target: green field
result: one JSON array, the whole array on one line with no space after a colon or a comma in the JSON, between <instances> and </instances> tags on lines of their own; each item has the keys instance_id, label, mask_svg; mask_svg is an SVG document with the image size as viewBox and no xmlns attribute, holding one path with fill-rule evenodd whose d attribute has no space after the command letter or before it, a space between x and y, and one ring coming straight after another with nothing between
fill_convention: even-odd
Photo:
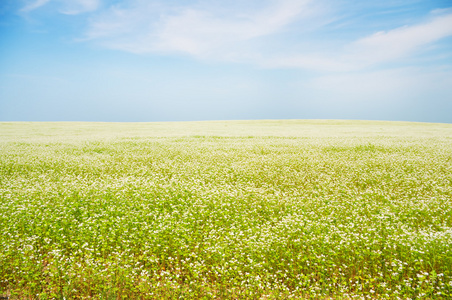
<instances>
[{"instance_id":1,"label":"green field","mask_svg":"<svg viewBox=\"0 0 452 300\"><path fill-rule=\"evenodd\" d=\"M155 123L0 123L0 294L16 299L360 299L452 299L452 124L362 121L287 120L283 121L231 121Z\"/></svg>"}]
</instances>

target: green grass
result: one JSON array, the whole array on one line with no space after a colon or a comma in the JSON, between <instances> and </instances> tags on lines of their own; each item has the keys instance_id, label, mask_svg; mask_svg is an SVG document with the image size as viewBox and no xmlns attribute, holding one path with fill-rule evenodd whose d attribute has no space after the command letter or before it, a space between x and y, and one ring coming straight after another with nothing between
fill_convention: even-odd
<instances>
[{"instance_id":1,"label":"green grass","mask_svg":"<svg viewBox=\"0 0 452 300\"><path fill-rule=\"evenodd\" d=\"M345 299L351 298L392 299L450 299L452 295L452 124L355 121L231 121L171 123L0 123L0 292L17 299Z\"/></svg>"}]
</instances>

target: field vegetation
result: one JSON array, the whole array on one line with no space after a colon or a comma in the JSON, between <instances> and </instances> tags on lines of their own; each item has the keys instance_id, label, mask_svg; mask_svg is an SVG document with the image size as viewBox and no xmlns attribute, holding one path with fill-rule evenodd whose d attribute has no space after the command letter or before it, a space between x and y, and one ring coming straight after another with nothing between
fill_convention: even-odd
<instances>
[{"instance_id":1,"label":"field vegetation","mask_svg":"<svg viewBox=\"0 0 452 300\"><path fill-rule=\"evenodd\" d=\"M348 121L288 121L233 121L168 123L0 123L0 293L14 299L452 299L452 124Z\"/></svg>"}]
</instances>

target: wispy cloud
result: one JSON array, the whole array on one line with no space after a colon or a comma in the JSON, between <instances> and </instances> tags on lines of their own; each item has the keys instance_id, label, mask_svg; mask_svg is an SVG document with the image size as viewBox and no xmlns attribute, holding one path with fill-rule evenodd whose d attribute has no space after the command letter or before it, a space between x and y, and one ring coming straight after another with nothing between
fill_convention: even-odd
<instances>
[{"instance_id":1,"label":"wispy cloud","mask_svg":"<svg viewBox=\"0 0 452 300\"><path fill-rule=\"evenodd\" d=\"M136 53L182 53L204 59L233 60L257 64L264 67L279 68L300 68L324 71L341 71L357 69L406 57L425 46L452 34L452 14L437 14L428 21L383 32L374 33L359 39L337 43L333 49L310 52L295 44L290 45L298 51L281 48L277 51L270 50L271 37L283 33L287 26L315 13L323 17L321 12L314 10L313 2L309 1L284 0L262 2L258 8L236 10L233 1L227 4L219 3L201 8L195 5L171 7L162 3L136 1L132 7L124 8L115 5L107 12L92 21L86 37L99 42L108 47ZM297 39L305 43L309 38L300 33Z\"/></svg>"},{"instance_id":2,"label":"wispy cloud","mask_svg":"<svg viewBox=\"0 0 452 300\"><path fill-rule=\"evenodd\" d=\"M130 0L107 6L90 17L87 29L81 40L94 42L108 48L141 54L154 53L169 55L186 55L206 60L245 62L267 68L295 68L322 71L344 71L357 70L410 57L414 54L421 52L435 42L452 35L452 14L450 10L435 10L428 18L399 27L366 35L359 31L361 36L353 35L340 39L334 36L334 26L330 26L331 19L341 19L339 11L334 11L339 5L334 6L327 0L316 1L312 0L238 0L222 1L218 0L162 1ZM21 11L30 12L50 3L57 5L59 13L67 14L79 14L83 12L96 11L100 6L100 0L35 0L27 4ZM349 27L359 28L359 24L353 24ZM321 45L328 40L328 46ZM339 29L342 33L344 28Z\"/></svg>"},{"instance_id":3,"label":"wispy cloud","mask_svg":"<svg viewBox=\"0 0 452 300\"><path fill-rule=\"evenodd\" d=\"M63 8L59 10L62 13L72 15L78 14L86 12L89 12L97 10L100 5L100 0L77 0L75 1L63 1L65 2Z\"/></svg>"},{"instance_id":4,"label":"wispy cloud","mask_svg":"<svg viewBox=\"0 0 452 300\"><path fill-rule=\"evenodd\" d=\"M378 32L369 36L352 43L349 47L348 59L366 65L389 61L405 57L420 49L421 47L432 43L444 38L452 35L452 13L438 16L427 22L410 26L406 26L385 32Z\"/></svg>"},{"instance_id":5,"label":"wispy cloud","mask_svg":"<svg viewBox=\"0 0 452 300\"><path fill-rule=\"evenodd\" d=\"M100 0L34 0L36 1L31 1L26 4L19 12L25 13L29 13L42 7L49 4L55 4L59 12L65 14L73 15L82 13L86 12L95 11L100 5Z\"/></svg>"},{"instance_id":6,"label":"wispy cloud","mask_svg":"<svg viewBox=\"0 0 452 300\"><path fill-rule=\"evenodd\" d=\"M279 31L301 14L308 1L293 1L287 0L273 3L254 13L234 14L222 16L217 12L186 9L179 15L165 17L157 32L158 41L155 45L156 49L163 51L176 51L185 52L196 56L213 55L220 52L225 53L221 49L232 50L238 43L256 38L273 34Z\"/></svg>"},{"instance_id":7,"label":"wispy cloud","mask_svg":"<svg viewBox=\"0 0 452 300\"><path fill-rule=\"evenodd\" d=\"M37 9L42 6L43 6L49 2L51 1L49 0L37 0L29 2L24 6L24 7L19 10L24 13L33 11L33 10Z\"/></svg>"},{"instance_id":8,"label":"wispy cloud","mask_svg":"<svg viewBox=\"0 0 452 300\"><path fill-rule=\"evenodd\" d=\"M347 71L363 69L367 67L390 62L409 57L433 43L447 37L452 36L452 13L432 17L429 21L423 22L409 26L405 26L384 32L377 32L357 40L339 45L332 51L326 51L322 53L300 53L285 55L281 53L258 58L256 62L263 66L277 68L277 67L288 68L300 68L321 71Z\"/></svg>"},{"instance_id":9,"label":"wispy cloud","mask_svg":"<svg viewBox=\"0 0 452 300\"><path fill-rule=\"evenodd\" d=\"M260 37L271 35L280 31L287 25L303 15L309 12L310 0L285 0L281 1L263 1L259 8L235 10L236 1L222 2L200 8L195 5L180 7L169 7L163 4L147 4L143 2L138 2L131 8L112 7L109 11L93 21L87 35L87 39L100 39L104 45L114 48L138 53L155 52L177 52L202 57L232 57L237 50L237 46L244 42Z\"/></svg>"}]
</instances>

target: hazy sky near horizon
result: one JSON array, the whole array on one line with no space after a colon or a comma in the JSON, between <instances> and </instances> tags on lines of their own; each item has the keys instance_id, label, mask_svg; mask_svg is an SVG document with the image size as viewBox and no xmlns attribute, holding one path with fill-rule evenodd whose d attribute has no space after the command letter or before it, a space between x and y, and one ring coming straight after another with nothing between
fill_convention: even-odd
<instances>
[{"instance_id":1,"label":"hazy sky near horizon","mask_svg":"<svg viewBox=\"0 0 452 300\"><path fill-rule=\"evenodd\" d=\"M441 122L452 123L452 0L383 0L377 1L343 0L27 0L0 0L0 121L176 121L242 119L361 119Z\"/></svg>"}]
</instances>

